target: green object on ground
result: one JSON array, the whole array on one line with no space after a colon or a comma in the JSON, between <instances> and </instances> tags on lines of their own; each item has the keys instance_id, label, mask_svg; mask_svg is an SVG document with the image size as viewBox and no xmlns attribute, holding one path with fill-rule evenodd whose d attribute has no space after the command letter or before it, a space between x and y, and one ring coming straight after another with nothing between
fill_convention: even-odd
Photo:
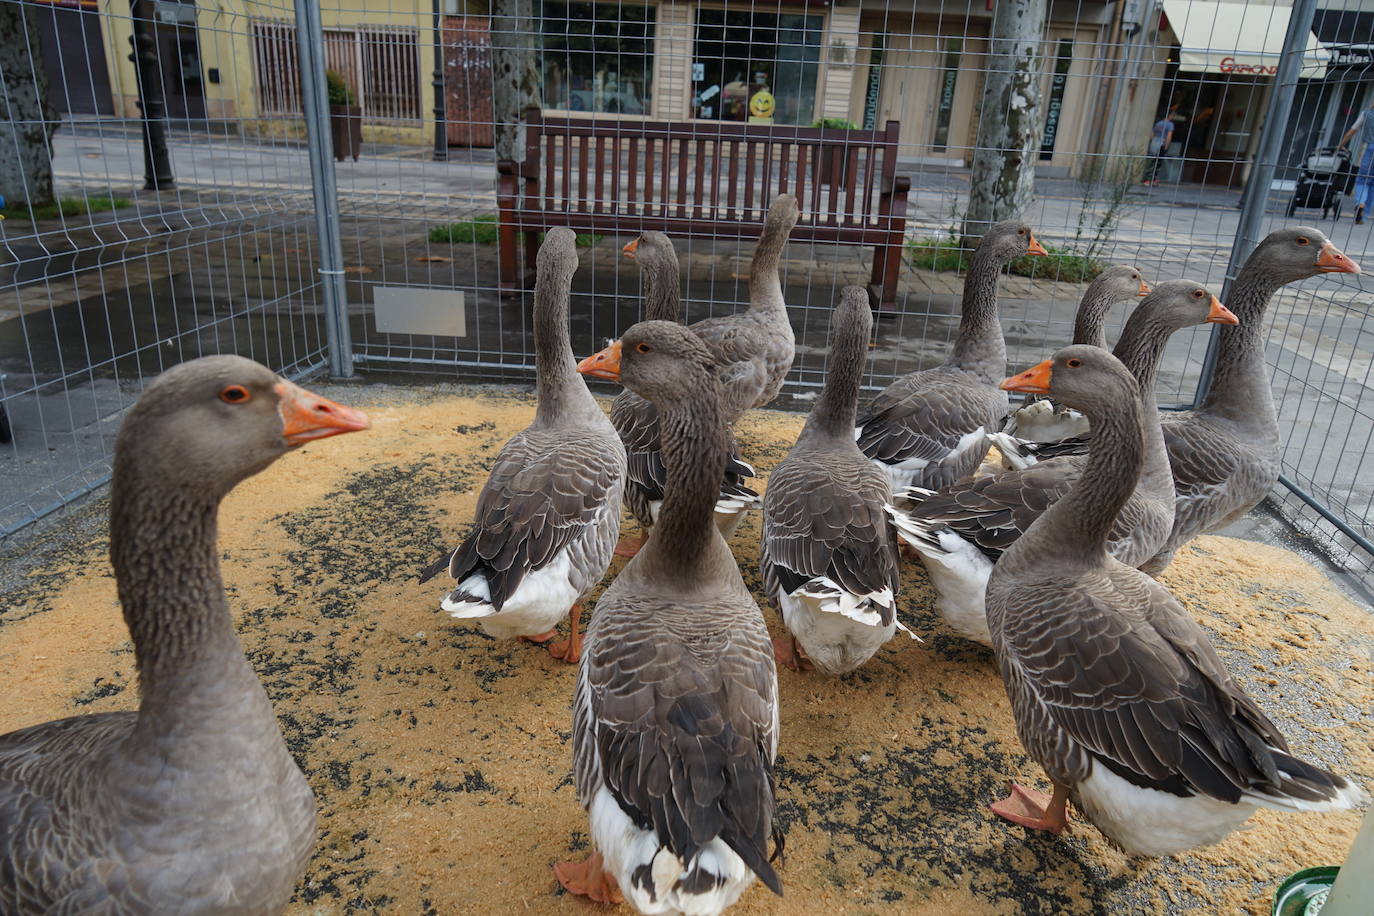
<instances>
[{"instance_id":1,"label":"green object on ground","mask_svg":"<svg viewBox=\"0 0 1374 916\"><path fill-rule=\"evenodd\" d=\"M493 244L498 241L499 231L496 214L481 214L469 220L431 227L427 236L432 243L462 244L466 243ZM593 247L605 237L600 234L576 233L576 246L584 248ZM543 237L541 232L540 236L541 242Z\"/></svg>"},{"instance_id":2,"label":"green object on ground","mask_svg":"<svg viewBox=\"0 0 1374 916\"><path fill-rule=\"evenodd\" d=\"M1271 913L1275 916L1317 916L1325 903L1339 870L1338 866L1321 866L1298 871L1285 880L1277 889Z\"/></svg>"},{"instance_id":3,"label":"green object on ground","mask_svg":"<svg viewBox=\"0 0 1374 916\"><path fill-rule=\"evenodd\" d=\"M97 212L104 212L127 206L131 203L128 199L117 197L86 197L84 198L62 198L57 201L31 208L25 203L14 203L4 208L0 213L5 219L32 221L54 219L60 216L69 218Z\"/></svg>"}]
</instances>

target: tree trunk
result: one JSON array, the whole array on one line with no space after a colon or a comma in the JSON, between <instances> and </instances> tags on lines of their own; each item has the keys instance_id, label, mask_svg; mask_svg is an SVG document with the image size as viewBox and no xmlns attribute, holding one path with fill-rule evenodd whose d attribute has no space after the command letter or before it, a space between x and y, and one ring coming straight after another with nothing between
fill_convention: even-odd
<instances>
[{"instance_id":1,"label":"tree trunk","mask_svg":"<svg viewBox=\"0 0 1374 916\"><path fill-rule=\"evenodd\" d=\"M534 0L493 0L491 24L493 99L495 134L495 150L497 158L524 161L524 134L522 114L526 106L540 106L540 77L536 38L539 27L534 8Z\"/></svg>"},{"instance_id":2,"label":"tree trunk","mask_svg":"<svg viewBox=\"0 0 1374 916\"><path fill-rule=\"evenodd\" d=\"M1040 110L1041 60L1039 50L1046 18L1047 0L1000 0L995 4L987 64L988 68L981 103L975 153L973 157L969 203L963 229L965 245L975 244L993 222L1021 217L1034 199L1034 171L1042 134Z\"/></svg>"},{"instance_id":3,"label":"tree trunk","mask_svg":"<svg viewBox=\"0 0 1374 916\"><path fill-rule=\"evenodd\" d=\"M20 3L0 2L0 35L7 36L0 44L0 119L0 192L8 206L21 201L37 206L53 200L53 179L50 140L56 128L56 115L48 105L48 82L43 63L36 8Z\"/></svg>"}]
</instances>

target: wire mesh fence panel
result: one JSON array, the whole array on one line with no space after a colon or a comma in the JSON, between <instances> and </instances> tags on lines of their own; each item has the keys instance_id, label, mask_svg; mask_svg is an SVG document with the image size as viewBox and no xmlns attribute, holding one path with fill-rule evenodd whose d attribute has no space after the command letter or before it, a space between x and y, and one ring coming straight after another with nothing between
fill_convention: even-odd
<instances>
[{"instance_id":1,"label":"wire mesh fence panel","mask_svg":"<svg viewBox=\"0 0 1374 916\"><path fill-rule=\"evenodd\" d=\"M148 380L177 361L213 353L241 353L290 376L312 371L324 360L309 174L300 123L294 47L280 40L281 24L259 28L245 15L156 2L114 5L0 2L0 75L8 104L0 128L0 166L5 200L0 230L0 463L0 531L9 533L98 486L108 477L114 435L122 415ZM291 7L254 4L279 20L291 16ZM265 68L285 75L273 85L254 79ZM145 133L139 98L156 123Z\"/></svg>"},{"instance_id":2,"label":"wire mesh fence panel","mask_svg":"<svg viewBox=\"0 0 1374 916\"><path fill-rule=\"evenodd\" d=\"M1186 276L1222 293L1238 237L1248 247L1279 225L1314 224L1357 261L1371 257L1366 225L1353 219L1374 130L1360 122L1343 155L1335 149L1374 99L1374 14L1347 0L1290 3L1186 0L898 4L885 0L832 4L498 0L488 3L322 0L317 22L330 84L332 146L352 358L360 370L523 382L533 373L531 250L544 226L530 212L563 207L579 236L581 267L574 283L574 349L587 351L640 316L639 268L619 250L643 228L666 228L675 239L684 281L684 319L727 314L748 304L751 245L771 193L799 193L802 216L780 268L799 349L787 390L806 399L824 382L830 312L843 285L870 286L880 316L868 365L869 390L946 358L957 332L970 248L989 220L1020 216L1052 254L1015 262L999 284L1009 369L1035 362L1071 338L1076 305L1089 280L1107 264L1132 263L1152 282ZM52 96L81 111L51 115L53 160L63 193L124 194L132 206L60 222L63 233L107 219L156 238L103 240L54 277L48 255L19 255L6 294L40 305L64 294L55 283L85 281L109 297L156 274L177 296L137 342L105 344L150 357L168 331L181 346L218 327L220 348L247 347L285 368L318 362L322 345L294 8L278 3L196 5L148 0L156 78L164 89L176 191L144 195L134 69L124 61L130 18L107 6L94 11L0 1L42 21L83 16L84 30L56 29L39 71L64 74ZM1359 276L1321 276L1282 287L1271 301L1264 333L1285 448L1281 510L1362 575L1372 563L1360 541L1373 494L1363 473L1369 434L1367 301ZM1191 405L1205 379L1210 329L1175 334L1157 385L1163 406ZM27 357L9 359L5 395L15 411L38 397ZM65 380L104 363L81 352L55 374ZM896 121L892 166L871 137ZM1294 21L1294 73L1280 78L1285 40ZM1265 120L1276 99L1292 99L1282 123ZM57 335L30 319L21 338ZM1119 333L1129 305L1110 316L1109 338Z\"/></svg>"}]
</instances>

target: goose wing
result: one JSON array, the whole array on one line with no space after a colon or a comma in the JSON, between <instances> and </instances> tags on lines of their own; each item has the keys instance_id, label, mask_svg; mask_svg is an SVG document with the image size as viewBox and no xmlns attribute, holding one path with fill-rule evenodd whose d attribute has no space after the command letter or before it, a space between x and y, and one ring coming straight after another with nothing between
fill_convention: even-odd
<instances>
[{"instance_id":1,"label":"goose wing","mask_svg":"<svg viewBox=\"0 0 1374 916\"><path fill-rule=\"evenodd\" d=\"M749 627L731 627L692 636L690 642L643 623L668 610L643 613L616 614L605 633L588 648L580 674L587 699L576 710L575 732L588 744L579 755L579 789L585 794L592 749L602 779L620 806L637 825L653 829L661 842L685 863L714 838L719 837L773 890L780 893L780 880L767 859L774 806L773 760L777 741L776 684L770 644Z\"/></svg>"},{"instance_id":2,"label":"goose wing","mask_svg":"<svg viewBox=\"0 0 1374 916\"><path fill-rule=\"evenodd\" d=\"M851 595L861 597L884 592L894 596L898 587L898 567L895 535L882 510L889 493L887 481L868 460L859 467L834 468L820 461L797 461L781 467L771 476L765 499L765 527L762 546L763 572L769 594L791 594L815 578L824 577ZM895 604L878 605L881 626L893 623Z\"/></svg>"},{"instance_id":3,"label":"goose wing","mask_svg":"<svg viewBox=\"0 0 1374 916\"><path fill-rule=\"evenodd\" d=\"M1023 742L1055 780L1070 786L1087 777L1093 759L1136 785L1187 796L1201 793L1230 803L1253 791L1276 791L1282 781L1272 750L1286 747L1276 728L1233 682L1202 631L1163 588L1143 574L1110 560L1106 573L1081 578L1067 591L1062 580L1017 586L1004 596L989 588L994 645L1015 710Z\"/></svg>"},{"instance_id":4,"label":"goose wing","mask_svg":"<svg viewBox=\"0 0 1374 916\"><path fill-rule=\"evenodd\" d=\"M454 551L448 564L449 574L459 582L476 569L484 570L490 594L489 602L498 612L527 574L542 569L575 539L588 535L621 481L622 466L611 452L620 443L607 443L601 435L581 433L570 435L567 430L541 431L526 429L512 438L500 452L478 500L473 528L466 540Z\"/></svg>"},{"instance_id":5,"label":"goose wing","mask_svg":"<svg viewBox=\"0 0 1374 916\"><path fill-rule=\"evenodd\" d=\"M1185 539L1208 531L1227 518L1239 507L1247 508L1242 491L1258 491L1257 501L1272 486L1273 480L1253 486L1247 485L1247 473L1257 463L1232 436L1225 435L1194 415L1180 418L1165 417L1162 428L1174 478L1176 495L1174 531Z\"/></svg>"},{"instance_id":6,"label":"goose wing","mask_svg":"<svg viewBox=\"0 0 1374 916\"><path fill-rule=\"evenodd\" d=\"M941 368L899 379L874 398L862 411L856 424L858 448L869 458L890 465L909 464L925 468L925 480L929 485L943 486L971 472L986 451L986 434L995 430L1006 413L1006 394L978 382L960 371Z\"/></svg>"}]
</instances>

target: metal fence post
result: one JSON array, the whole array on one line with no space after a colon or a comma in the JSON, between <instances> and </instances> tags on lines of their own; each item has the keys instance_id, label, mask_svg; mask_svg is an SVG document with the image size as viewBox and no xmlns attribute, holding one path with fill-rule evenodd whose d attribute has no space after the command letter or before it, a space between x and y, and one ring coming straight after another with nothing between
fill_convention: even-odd
<instances>
[{"instance_id":1,"label":"metal fence post","mask_svg":"<svg viewBox=\"0 0 1374 916\"><path fill-rule=\"evenodd\" d=\"M1243 191L1240 216L1223 283L1221 300L1226 301L1237 273L1259 241L1263 217L1297 86L1298 77L1314 18L1317 0L1294 0L1274 87L1265 112L1260 142L1254 165ZM1192 406L1200 404L1206 396L1214 374L1219 343L1219 329L1214 325L1208 344Z\"/></svg>"},{"instance_id":2,"label":"metal fence post","mask_svg":"<svg viewBox=\"0 0 1374 916\"><path fill-rule=\"evenodd\" d=\"M341 239L337 188L330 126L322 24L317 0L295 0L296 26L299 54L301 91L307 135L315 215L320 249L320 272L324 297L327 346L331 377L348 378L354 375L351 334L349 324Z\"/></svg>"}]
</instances>

